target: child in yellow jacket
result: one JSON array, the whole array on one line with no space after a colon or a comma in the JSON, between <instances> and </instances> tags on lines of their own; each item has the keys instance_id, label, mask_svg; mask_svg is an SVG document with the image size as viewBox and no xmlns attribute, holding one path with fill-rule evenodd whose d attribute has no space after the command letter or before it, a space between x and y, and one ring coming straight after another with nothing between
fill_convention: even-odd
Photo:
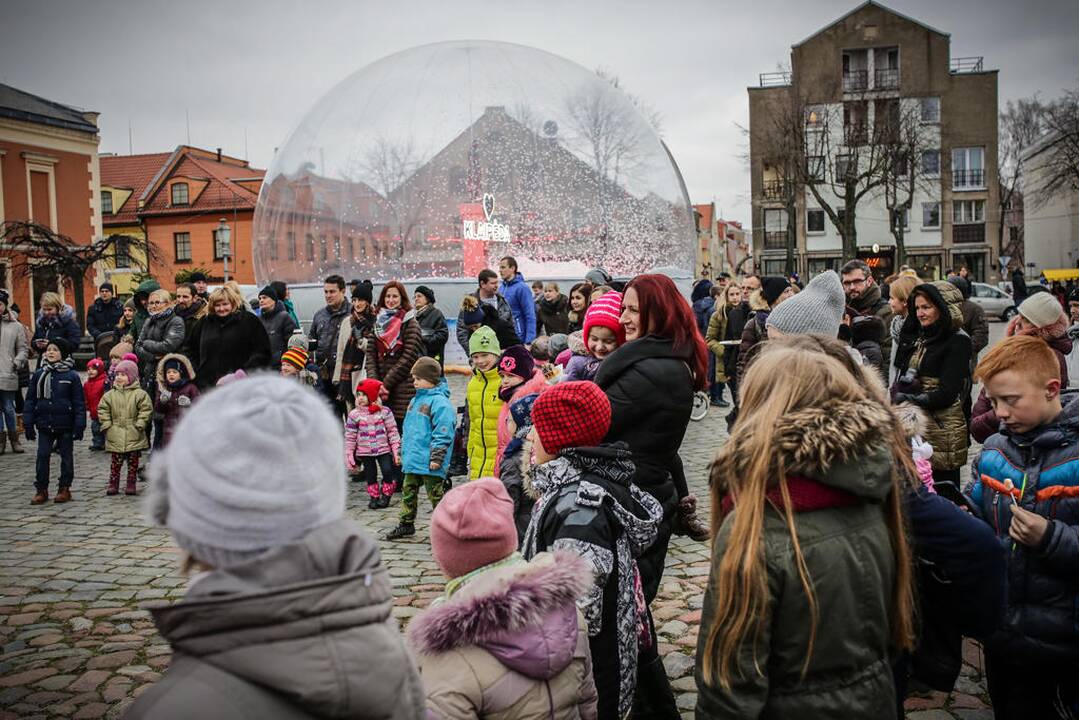
<instances>
[{"instance_id":1,"label":"child in yellow jacket","mask_svg":"<svg viewBox=\"0 0 1079 720\"><path fill-rule=\"evenodd\" d=\"M469 432L467 449L469 462L469 478L493 477L496 469L495 465L498 448L498 420L503 403L499 396L500 380L497 364L501 350L495 332L486 326L482 326L474 332L469 341L469 351L473 367L472 376L467 387L467 406L469 422Z\"/></svg>"}]
</instances>

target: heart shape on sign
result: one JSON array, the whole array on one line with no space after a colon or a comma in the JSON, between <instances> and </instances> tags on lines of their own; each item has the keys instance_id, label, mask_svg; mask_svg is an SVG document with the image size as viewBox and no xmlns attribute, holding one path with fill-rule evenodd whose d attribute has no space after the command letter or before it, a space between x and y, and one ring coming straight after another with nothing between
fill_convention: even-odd
<instances>
[{"instance_id":1,"label":"heart shape on sign","mask_svg":"<svg viewBox=\"0 0 1079 720\"><path fill-rule=\"evenodd\" d=\"M486 220L490 222L493 214L495 201L493 194L485 193L482 198L482 205Z\"/></svg>"}]
</instances>

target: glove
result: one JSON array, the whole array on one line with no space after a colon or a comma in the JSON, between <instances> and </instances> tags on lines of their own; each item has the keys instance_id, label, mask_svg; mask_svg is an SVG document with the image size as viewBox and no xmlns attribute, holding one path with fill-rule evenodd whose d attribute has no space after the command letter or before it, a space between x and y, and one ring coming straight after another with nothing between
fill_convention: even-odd
<instances>
[{"instance_id":1,"label":"glove","mask_svg":"<svg viewBox=\"0 0 1079 720\"><path fill-rule=\"evenodd\" d=\"M346 459L345 457L346 465L347 469L351 471L355 469L357 465L354 457L350 454L346 454Z\"/></svg>"},{"instance_id":2,"label":"glove","mask_svg":"<svg viewBox=\"0 0 1079 720\"><path fill-rule=\"evenodd\" d=\"M161 391L159 395L159 401L163 403L168 402L171 398L171 393L167 391Z\"/></svg>"},{"instance_id":3,"label":"glove","mask_svg":"<svg viewBox=\"0 0 1079 720\"><path fill-rule=\"evenodd\" d=\"M28 441L35 441L37 436L35 431L32 427L28 426L25 429L25 435Z\"/></svg>"}]
</instances>

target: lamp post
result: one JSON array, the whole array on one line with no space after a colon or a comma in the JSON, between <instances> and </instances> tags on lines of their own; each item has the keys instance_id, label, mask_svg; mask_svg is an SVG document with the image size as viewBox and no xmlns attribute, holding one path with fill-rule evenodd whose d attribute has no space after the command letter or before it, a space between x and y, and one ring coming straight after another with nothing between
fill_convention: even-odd
<instances>
[{"instance_id":1,"label":"lamp post","mask_svg":"<svg viewBox=\"0 0 1079 720\"><path fill-rule=\"evenodd\" d=\"M215 231L215 242L220 251L220 254L224 262L224 282L228 282L228 262L230 255L230 244L231 230L225 218L221 218L218 227Z\"/></svg>"}]
</instances>

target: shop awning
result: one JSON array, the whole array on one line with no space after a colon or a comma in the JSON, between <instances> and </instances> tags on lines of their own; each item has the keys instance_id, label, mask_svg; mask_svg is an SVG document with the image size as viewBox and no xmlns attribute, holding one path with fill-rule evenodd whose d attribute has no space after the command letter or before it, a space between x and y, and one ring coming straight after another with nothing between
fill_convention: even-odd
<instances>
[{"instance_id":1,"label":"shop awning","mask_svg":"<svg viewBox=\"0 0 1079 720\"><path fill-rule=\"evenodd\" d=\"M1057 281L1063 281L1079 279L1079 268L1063 268L1061 269L1048 269L1041 272L1049 282Z\"/></svg>"}]
</instances>

